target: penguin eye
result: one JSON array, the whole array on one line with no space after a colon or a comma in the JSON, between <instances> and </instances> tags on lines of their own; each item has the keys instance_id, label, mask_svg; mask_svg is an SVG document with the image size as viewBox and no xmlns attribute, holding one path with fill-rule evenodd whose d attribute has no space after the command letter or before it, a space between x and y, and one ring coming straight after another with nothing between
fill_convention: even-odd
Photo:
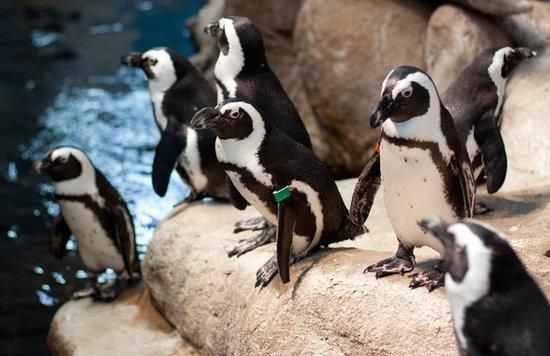
<instances>
[{"instance_id":1,"label":"penguin eye","mask_svg":"<svg viewBox=\"0 0 550 356\"><path fill-rule=\"evenodd\" d=\"M63 164L67 162L68 161L68 157L64 156L59 156L61 157L56 158L54 162L54 163L59 164Z\"/></svg>"},{"instance_id":2,"label":"penguin eye","mask_svg":"<svg viewBox=\"0 0 550 356\"><path fill-rule=\"evenodd\" d=\"M240 114L239 111L233 111L230 113L230 117L234 119L238 118Z\"/></svg>"},{"instance_id":3,"label":"penguin eye","mask_svg":"<svg viewBox=\"0 0 550 356\"><path fill-rule=\"evenodd\" d=\"M412 88L408 88L404 89L401 93L401 95L405 98L409 98L411 96L413 91Z\"/></svg>"},{"instance_id":4,"label":"penguin eye","mask_svg":"<svg viewBox=\"0 0 550 356\"><path fill-rule=\"evenodd\" d=\"M151 59L150 61L152 66L155 66L158 62L158 60L156 59Z\"/></svg>"}]
</instances>

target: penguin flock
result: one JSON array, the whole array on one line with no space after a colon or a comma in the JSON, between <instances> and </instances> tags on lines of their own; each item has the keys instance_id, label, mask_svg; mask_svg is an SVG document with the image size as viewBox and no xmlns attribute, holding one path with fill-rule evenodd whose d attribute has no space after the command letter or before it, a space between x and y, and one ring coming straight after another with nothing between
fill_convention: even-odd
<instances>
[{"instance_id":1,"label":"penguin flock","mask_svg":"<svg viewBox=\"0 0 550 356\"><path fill-rule=\"evenodd\" d=\"M313 152L310 137L296 108L267 62L260 29L247 17L230 16L208 24L203 32L216 40L220 52L214 70L216 91L187 59L172 49L161 47L122 56L121 64L143 70L147 78L155 122L161 134L152 165L152 187L159 196L165 196L173 169L191 189L190 202L207 197L229 203L241 211L251 204L262 216L235 223L235 233L246 230L259 231L258 235L241 242L227 254L236 257L276 240L276 253L256 273L256 287L265 288L278 274L284 283L290 282L290 266L330 244L354 238L369 232L365 225L378 190L382 188L387 213L399 245L395 255L366 267L363 273L374 273L376 278L413 272L415 265L414 248L427 246L438 252L442 258L432 270L412 274L410 288L425 286L431 291L444 285L450 303L457 344L461 354L548 354L550 347L550 308L546 298L502 235L490 226L472 219L474 215L491 209L476 203L476 185L484 183L491 194L499 190L505 180L507 165L505 145L499 131L506 80L518 63L537 54L526 48L503 47L485 50L465 69L442 95L428 74L416 67L400 66L390 71L381 86L381 96L372 113L370 123L372 129L380 128L380 141L356 183L349 212L327 167ZM83 151L73 147L57 147L33 164L33 172L47 174L52 180L55 198L62 209L50 236L50 252L57 258L63 258L69 236L74 235L82 261L91 274L90 287L75 293L76 298L91 296L98 300L113 300L130 283L141 278L133 222L125 201ZM108 267L119 274L116 283L106 286L97 282L96 276Z\"/></svg>"}]
</instances>

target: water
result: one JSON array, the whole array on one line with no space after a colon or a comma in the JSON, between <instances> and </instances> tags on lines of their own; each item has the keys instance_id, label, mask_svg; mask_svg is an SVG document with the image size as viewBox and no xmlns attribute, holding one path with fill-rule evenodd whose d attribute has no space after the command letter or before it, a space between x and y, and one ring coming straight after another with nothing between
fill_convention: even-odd
<instances>
[{"instance_id":1,"label":"water","mask_svg":"<svg viewBox=\"0 0 550 356\"><path fill-rule=\"evenodd\" d=\"M172 47L187 55L195 51L188 32L183 26L184 20L198 11L204 0L123 1L45 0L23 0L10 2L0 2L0 43L4 51L0 59L0 248L2 252L0 265L0 354L46 354L45 339L50 320L57 308L76 290L84 286L87 274L78 257L76 243L69 241L67 258L60 262L48 254L47 239L52 219L58 212L57 204L51 198L51 187L45 178L28 174L31 163L53 147L67 144L83 148L126 200L134 217L141 256L146 250L146 246L157 223L179 201L190 193L177 177L173 177L167 196L161 200L151 189L150 174L155 145L159 137L153 122L151 105L142 73L118 66L120 55L133 50L144 51L151 47L163 45Z\"/></svg>"}]
</instances>

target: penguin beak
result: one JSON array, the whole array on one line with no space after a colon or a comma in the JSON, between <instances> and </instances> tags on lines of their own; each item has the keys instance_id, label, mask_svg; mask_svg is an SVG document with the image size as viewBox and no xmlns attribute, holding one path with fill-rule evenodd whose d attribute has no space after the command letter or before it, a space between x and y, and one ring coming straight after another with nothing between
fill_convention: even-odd
<instances>
[{"instance_id":1,"label":"penguin beak","mask_svg":"<svg viewBox=\"0 0 550 356\"><path fill-rule=\"evenodd\" d=\"M120 60L121 64L131 67L135 67L142 68L144 63L144 61L142 57L142 53L134 52L122 56Z\"/></svg>"},{"instance_id":2,"label":"penguin beak","mask_svg":"<svg viewBox=\"0 0 550 356\"><path fill-rule=\"evenodd\" d=\"M50 168L52 167L52 163L44 159L43 160L37 161L32 164L31 169L31 173L36 174L40 174L46 171Z\"/></svg>"},{"instance_id":3,"label":"penguin beak","mask_svg":"<svg viewBox=\"0 0 550 356\"><path fill-rule=\"evenodd\" d=\"M531 58L537 55L537 52L525 47L517 47L519 48L514 48L514 50L515 54L519 61L520 60L524 60L530 58Z\"/></svg>"},{"instance_id":4,"label":"penguin beak","mask_svg":"<svg viewBox=\"0 0 550 356\"><path fill-rule=\"evenodd\" d=\"M211 129L215 127L219 124L219 120L221 117L221 112L217 109L208 107L204 108L195 114L190 123L191 127L197 130Z\"/></svg>"},{"instance_id":5,"label":"penguin beak","mask_svg":"<svg viewBox=\"0 0 550 356\"><path fill-rule=\"evenodd\" d=\"M421 228L435 237L442 242L445 247L449 245L450 246L454 246L454 235L448 232L447 229L450 225L437 218L423 218L418 224Z\"/></svg>"},{"instance_id":6,"label":"penguin beak","mask_svg":"<svg viewBox=\"0 0 550 356\"><path fill-rule=\"evenodd\" d=\"M381 125L384 121L390 117L395 105L393 100L389 94L384 94L374 109L371 115L370 121L370 125L372 129L373 129Z\"/></svg>"},{"instance_id":7,"label":"penguin beak","mask_svg":"<svg viewBox=\"0 0 550 356\"><path fill-rule=\"evenodd\" d=\"M208 35L212 37L216 37L218 35L219 29L219 23L217 22L211 22L207 24L208 25L204 28L204 32Z\"/></svg>"}]
</instances>

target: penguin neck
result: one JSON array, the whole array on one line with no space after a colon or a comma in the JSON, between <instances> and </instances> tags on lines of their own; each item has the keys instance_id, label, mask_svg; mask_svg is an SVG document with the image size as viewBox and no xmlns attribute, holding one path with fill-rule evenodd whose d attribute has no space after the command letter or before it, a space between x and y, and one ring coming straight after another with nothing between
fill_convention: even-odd
<instances>
[{"instance_id":1,"label":"penguin neck","mask_svg":"<svg viewBox=\"0 0 550 356\"><path fill-rule=\"evenodd\" d=\"M149 90L152 97L163 95L168 90L177 82L177 78L175 74L171 74L165 76L161 78L154 78L149 80L148 83Z\"/></svg>"},{"instance_id":2,"label":"penguin neck","mask_svg":"<svg viewBox=\"0 0 550 356\"><path fill-rule=\"evenodd\" d=\"M88 195L93 196L98 194L98 189L96 179L96 172L94 167L88 162L82 162L82 170L80 175L74 178L66 180L54 181L53 185L55 194L62 196Z\"/></svg>"},{"instance_id":3,"label":"penguin neck","mask_svg":"<svg viewBox=\"0 0 550 356\"><path fill-rule=\"evenodd\" d=\"M507 78L503 77L504 58L507 52L509 52L508 48L503 48L494 53L493 59L491 63L487 69L487 71L492 82L496 86L497 102L495 109L494 115L497 116L500 112L503 100Z\"/></svg>"}]
</instances>

